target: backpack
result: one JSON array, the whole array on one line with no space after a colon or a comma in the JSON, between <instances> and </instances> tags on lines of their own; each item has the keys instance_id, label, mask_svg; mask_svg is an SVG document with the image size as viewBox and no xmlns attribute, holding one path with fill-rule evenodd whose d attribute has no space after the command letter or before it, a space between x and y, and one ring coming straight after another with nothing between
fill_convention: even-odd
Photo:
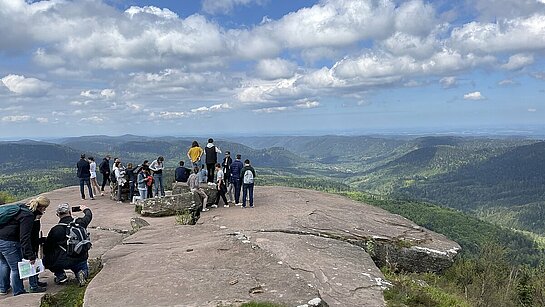
<instances>
[{"instance_id":1,"label":"backpack","mask_svg":"<svg viewBox=\"0 0 545 307\"><path fill-rule=\"evenodd\" d=\"M22 204L7 204L9 205L4 205L0 206L0 226L8 223L9 222L22 210L26 211L31 212L29 208L26 205Z\"/></svg>"},{"instance_id":2,"label":"backpack","mask_svg":"<svg viewBox=\"0 0 545 307\"><path fill-rule=\"evenodd\" d=\"M60 246L67 254L70 257L79 257L91 249L92 244L90 240L90 236L86 229L77 223L74 220L68 224L60 223L57 225L66 226L66 235L67 239L66 244L67 245L66 249L62 246Z\"/></svg>"},{"instance_id":3,"label":"backpack","mask_svg":"<svg viewBox=\"0 0 545 307\"><path fill-rule=\"evenodd\" d=\"M254 182L254 176L251 170L249 169L247 169L244 174L243 179L243 183L246 184L253 184Z\"/></svg>"}]
</instances>

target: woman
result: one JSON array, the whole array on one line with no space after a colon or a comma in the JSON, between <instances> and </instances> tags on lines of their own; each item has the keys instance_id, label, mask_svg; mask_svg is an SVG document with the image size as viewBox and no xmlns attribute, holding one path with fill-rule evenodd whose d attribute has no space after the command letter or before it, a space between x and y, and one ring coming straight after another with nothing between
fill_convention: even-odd
<instances>
[{"instance_id":1,"label":"woman","mask_svg":"<svg viewBox=\"0 0 545 307\"><path fill-rule=\"evenodd\" d=\"M187 154L188 158L189 158L193 165L193 167L198 167L202 156L204 152L204 150L203 149L199 147L198 141L194 141L193 140L192 145Z\"/></svg>"},{"instance_id":2,"label":"woman","mask_svg":"<svg viewBox=\"0 0 545 307\"><path fill-rule=\"evenodd\" d=\"M91 177L90 175L90 180L93 191L93 195L98 195L98 192L100 188L97 181L96 167L96 163L94 159L94 157L89 157L88 159L90 162L90 171Z\"/></svg>"},{"instance_id":3,"label":"woman","mask_svg":"<svg viewBox=\"0 0 545 307\"><path fill-rule=\"evenodd\" d=\"M121 194L123 185L126 183L126 179L124 178L125 174L125 170L123 166L121 165L121 161L118 159L114 164L114 169L117 185L117 195L116 200L117 198L117 203L122 203L122 201Z\"/></svg>"},{"instance_id":4,"label":"woman","mask_svg":"<svg viewBox=\"0 0 545 307\"><path fill-rule=\"evenodd\" d=\"M134 171L133 165L132 163L128 163L127 165L126 174L128 175L129 187L129 200L131 203L132 205L133 201L133 196L135 187L136 179L136 174Z\"/></svg>"},{"instance_id":5,"label":"woman","mask_svg":"<svg viewBox=\"0 0 545 307\"><path fill-rule=\"evenodd\" d=\"M11 287L13 290L13 296L26 293L22 281L19 276L19 272L17 263L25 259L29 259L33 264L37 257L32 247L31 239L33 231L33 227L40 227L35 225L34 222L39 216L43 215L50 203L49 199L43 196L38 196L24 205L19 205L21 208L8 222L0 227L0 294L6 295ZM46 291L45 287L41 287L38 283L37 277L29 279L31 293L36 292L42 292Z\"/></svg>"},{"instance_id":6,"label":"woman","mask_svg":"<svg viewBox=\"0 0 545 307\"><path fill-rule=\"evenodd\" d=\"M147 179L149 170L147 166L144 165L141 169L137 176L138 188L140 196L141 201L142 200L147 198Z\"/></svg>"},{"instance_id":7,"label":"woman","mask_svg":"<svg viewBox=\"0 0 545 307\"><path fill-rule=\"evenodd\" d=\"M163 181L162 173L164 168L164 158L163 156L159 156L158 158L151 163L149 167L153 172L153 177L155 184L155 192L154 196L156 197L161 196L165 196Z\"/></svg>"}]
</instances>

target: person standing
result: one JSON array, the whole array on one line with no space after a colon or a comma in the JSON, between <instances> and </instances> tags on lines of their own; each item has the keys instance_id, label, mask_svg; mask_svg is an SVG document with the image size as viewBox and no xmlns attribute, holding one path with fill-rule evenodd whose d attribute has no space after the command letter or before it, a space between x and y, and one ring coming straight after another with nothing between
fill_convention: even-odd
<instances>
[{"instance_id":1,"label":"person standing","mask_svg":"<svg viewBox=\"0 0 545 307\"><path fill-rule=\"evenodd\" d=\"M128 178L129 184L129 201L132 205L133 201L133 197L135 189L136 179L136 175L135 170L132 163L128 163L127 165L126 172Z\"/></svg>"},{"instance_id":2,"label":"person standing","mask_svg":"<svg viewBox=\"0 0 545 307\"><path fill-rule=\"evenodd\" d=\"M254 208L253 199L254 179L256 175L254 168L250 164L250 162L247 158L244 162L244 166L240 173L240 177L243 182L243 194L242 207L245 208L246 204L247 194L249 197L249 204L250 208Z\"/></svg>"},{"instance_id":3,"label":"person standing","mask_svg":"<svg viewBox=\"0 0 545 307\"><path fill-rule=\"evenodd\" d=\"M43 196L39 196L25 204L19 204L19 210L11 217L7 223L0 225L0 295L7 295L11 286L14 296L26 293L22 280L20 277L17 263L25 259L29 260L33 265L37 257L33 249L31 240L33 224L38 215L43 215L50 203L49 199ZM31 285L30 292L44 292L46 289L37 285L37 278L29 284Z\"/></svg>"},{"instance_id":4,"label":"person standing","mask_svg":"<svg viewBox=\"0 0 545 307\"><path fill-rule=\"evenodd\" d=\"M93 195L98 195L98 193L100 190L100 188L97 181L96 164L94 157L89 157L88 159L90 162L90 174L91 174L90 178L91 184L93 191Z\"/></svg>"},{"instance_id":5,"label":"person standing","mask_svg":"<svg viewBox=\"0 0 545 307\"><path fill-rule=\"evenodd\" d=\"M175 181L178 182L187 182L189 174L189 170L188 169L184 167L184 161L180 161L179 164L179 168L178 166L175 170Z\"/></svg>"},{"instance_id":6,"label":"person standing","mask_svg":"<svg viewBox=\"0 0 545 307\"><path fill-rule=\"evenodd\" d=\"M208 210L210 209L206 208L207 204L208 196L200 186L199 175L198 176L199 171L199 167L193 167L193 172L189 177L187 182L191 192L196 193L197 193L200 198L201 198L202 204L202 212L203 212L210 211Z\"/></svg>"},{"instance_id":7,"label":"person standing","mask_svg":"<svg viewBox=\"0 0 545 307\"><path fill-rule=\"evenodd\" d=\"M85 200L84 186L85 184L88 188L89 195L91 200L94 200L93 192L91 187L90 180L91 175L90 170L90 164L88 160L86 160L85 154L81 154L80 159L77 164L77 175L80 181L80 191L82 200Z\"/></svg>"},{"instance_id":8,"label":"person standing","mask_svg":"<svg viewBox=\"0 0 545 307\"><path fill-rule=\"evenodd\" d=\"M187 154L187 155L191 162L193 167L198 167L200 163L201 158L204 152L202 148L201 149L197 141L192 141L192 145Z\"/></svg>"},{"instance_id":9,"label":"person standing","mask_svg":"<svg viewBox=\"0 0 545 307\"><path fill-rule=\"evenodd\" d=\"M220 149L213 144L213 139L209 138L207 144L205 148L206 160L207 171L208 173L207 182L214 182L214 174L215 166L217 162L217 155L218 153L222 153Z\"/></svg>"},{"instance_id":10,"label":"person standing","mask_svg":"<svg viewBox=\"0 0 545 307\"><path fill-rule=\"evenodd\" d=\"M149 169L148 166L142 166L139 173L138 174L137 178L138 184L138 190L140 195L140 199L143 200L147 198L147 178L149 173Z\"/></svg>"},{"instance_id":11,"label":"person standing","mask_svg":"<svg viewBox=\"0 0 545 307\"><path fill-rule=\"evenodd\" d=\"M110 169L109 160L112 158L108 155L104 157L100 165L99 166L99 170L102 175L101 195L102 196L104 196L104 187L109 183L110 179Z\"/></svg>"},{"instance_id":12,"label":"person standing","mask_svg":"<svg viewBox=\"0 0 545 307\"><path fill-rule=\"evenodd\" d=\"M77 279L80 286L85 286L88 276L88 252L86 248L78 256L69 256L67 252L68 247L67 234L67 228L72 222L86 229L92 220L92 212L87 206L81 205L80 208L84 213L84 217L80 218L73 218L68 204L65 203L58 206L56 213L59 218L59 223L50 230L44 246L44 266L48 269L53 272L55 276L54 280L56 284L64 284L68 279L64 269L69 269L73 271Z\"/></svg>"},{"instance_id":13,"label":"person standing","mask_svg":"<svg viewBox=\"0 0 545 307\"><path fill-rule=\"evenodd\" d=\"M233 186L230 181L231 172L230 170L232 162L232 158L230 156L230 151L225 151L225 156L222 162L222 168L224 175L224 182L227 189L227 193L226 193L228 201L229 202L234 202L233 199Z\"/></svg>"},{"instance_id":14,"label":"person standing","mask_svg":"<svg viewBox=\"0 0 545 307\"><path fill-rule=\"evenodd\" d=\"M126 182L125 175L125 168L121 165L121 160L116 158L114 163L113 170L115 175L117 187L117 194L116 199L118 203L122 203L122 189Z\"/></svg>"},{"instance_id":15,"label":"person standing","mask_svg":"<svg viewBox=\"0 0 545 307\"><path fill-rule=\"evenodd\" d=\"M243 168L243 164L241 161L241 155L237 153L236 158L236 159L231 165L230 171L231 171L230 181L232 186L233 184L235 202L235 206L239 206L241 205L239 201L240 199L240 193L242 184L241 181L240 174Z\"/></svg>"},{"instance_id":16,"label":"person standing","mask_svg":"<svg viewBox=\"0 0 545 307\"><path fill-rule=\"evenodd\" d=\"M163 161L164 163L164 157L160 156L150 164L150 168L153 172L153 176L155 184L155 197L161 196L165 196L162 173L163 173L164 166Z\"/></svg>"},{"instance_id":17,"label":"person standing","mask_svg":"<svg viewBox=\"0 0 545 307\"><path fill-rule=\"evenodd\" d=\"M227 190L224 179L224 174L222 170L221 165L220 163L216 163L215 168L217 174L216 179L216 184L218 192L218 196L216 198L215 202L216 208L219 203L220 196L223 199L224 203L224 207L228 209L229 205L225 195Z\"/></svg>"}]
</instances>

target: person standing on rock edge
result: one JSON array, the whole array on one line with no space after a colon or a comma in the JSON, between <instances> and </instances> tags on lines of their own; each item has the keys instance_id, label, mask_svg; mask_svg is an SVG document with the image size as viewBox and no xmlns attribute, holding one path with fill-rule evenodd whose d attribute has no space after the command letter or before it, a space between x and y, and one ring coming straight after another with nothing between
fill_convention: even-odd
<instances>
[{"instance_id":1,"label":"person standing on rock edge","mask_svg":"<svg viewBox=\"0 0 545 307\"><path fill-rule=\"evenodd\" d=\"M103 160L99 166L99 170L102 175L101 195L102 196L104 196L104 187L109 183L110 179L110 168L109 161L111 158L108 154L107 156L103 158Z\"/></svg>"},{"instance_id":2,"label":"person standing on rock edge","mask_svg":"<svg viewBox=\"0 0 545 307\"><path fill-rule=\"evenodd\" d=\"M94 157L89 157L88 159L90 162L90 171L91 177L90 175L90 180L93 191L93 195L97 196L100 189L99 186L97 182L96 165L96 163Z\"/></svg>"},{"instance_id":3,"label":"person standing on rock edge","mask_svg":"<svg viewBox=\"0 0 545 307\"><path fill-rule=\"evenodd\" d=\"M201 149L197 141L193 141L191 147L188 151L187 155L191 162L193 167L198 167L200 163L201 159L202 156L204 152L202 148Z\"/></svg>"},{"instance_id":4,"label":"person standing on rock edge","mask_svg":"<svg viewBox=\"0 0 545 307\"><path fill-rule=\"evenodd\" d=\"M215 166L217 162L217 155L218 153L222 153L220 149L213 144L214 140L211 138L209 138L205 149L206 159L207 171L208 173L207 182L214 182L214 174Z\"/></svg>"},{"instance_id":5,"label":"person standing on rock edge","mask_svg":"<svg viewBox=\"0 0 545 307\"><path fill-rule=\"evenodd\" d=\"M243 182L243 194L242 207L245 208L246 204L247 194L249 197L249 204L250 208L254 208L253 199L254 179L256 175L254 168L250 164L250 162L247 158L244 162L244 166L240 173L240 177Z\"/></svg>"},{"instance_id":6,"label":"person standing on rock edge","mask_svg":"<svg viewBox=\"0 0 545 307\"><path fill-rule=\"evenodd\" d=\"M54 280L56 284L64 284L68 279L64 269L69 269L73 271L77 279L80 286L85 286L88 276L88 252L86 249L76 256L69 256L67 252L67 236L66 234L68 225L73 222L86 229L92 220L92 212L87 206L81 205L79 209L84 213L84 217L74 219L71 214L70 205L65 203L58 206L56 213L59 218L59 224L55 225L49 232L44 247L44 266L48 269L53 272L55 276Z\"/></svg>"},{"instance_id":7,"label":"person standing on rock edge","mask_svg":"<svg viewBox=\"0 0 545 307\"><path fill-rule=\"evenodd\" d=\"M240 174L243 168L243 165L241 161L241 156L242 155L238 154L236 155L236 159L231 165L231 169L230 167L231 174L230 179L232 187L233 185L234 190L235 206L239 206L241 205L239 201L240 199L241 183Z\"/></svg>"},{"instance_id":8,"label":"person standing on rock edge","mask_svg":"<svg viewBox=\"0 0 545 307\"><path fill-rule=\"evenodd\" d=\"M164 163L164 157L160 156L158 158L151 163L149 167L153 172L153 176L155 184L155 197L161 196L165 196L163 181L162 173L163 173L164 166L163 161Z\"/></svg>"},{"instance_id":9,"label":"person standing on rock edge","mask_svg":"<svg viewBox=\"0 0 545 307\"><path fill-rule=\"evenodd\" d=\"M216 173L217 171L216 184L218 192L218 196L216 198L215 202L216 208L219 203L220 196L223 199L224 203L224 207L228 209L229 205L225 195L227 190L224 180L224 174L222 170L221 165L220 163L216 163L215 167Z\"/></svg>"},{"instance_id":10,"label":"person standing on rock edge","mask_svg":"<svg viewBox=\"0 0 545 307\"><path fill-rule=\"evenodd\" d=\"M228 201L229 202L233 202L233 186L230 182L230 174L231 176L230 168L232 163L232 159L230 156L230 151L225 151L225 156L222 163L222 168L224 175L224 182L227 189L227 193L226 193Z\"/></svg>"},{"instance_id":11,"label":"person standing on rock edge","mask_svg":"<svg viewBox=\"0 0 545 307\"><path fill-rule=\"evenodd\" d=\"M43 215L50 203L49 199L43 196L39 196L24 205L20 204L20 210L6 223L0 225L0 295L7 295L11 287L14 296L27 293L24 287L22 279L20 277L17 263L27 258L33 265L37 257L33 249L31 240L33 224L39 215ZM29 281L31 286L30 292L43 292L47 290L43 287L39 287L37 278L32 279L34 280Z\"/></svg>"},{"instance_id":12,"label":"person standing on rock edge","mask_svg":"<svg viewBox=\"0 0 545 307\"><path fill-rule=\"evenodd\" d=\"M206 209L208 197L204 191L200 186L200 182L198 172L199 174L199 170L198 166L193 168L193 172L189 177L187 183L189 187L191 192L196 193L198 194L201 199L202 203L202 212L210 211L207 207Z\"/></svg>"},{"instance_id":13,"label":"person standing on rock edge","mask_svg":"<svg viewBox=\"0 0 545 307\"><path fill-rule=\"evenodd\" d=\"M91 173L90 172L90 165L89 161L85 159L85 154L81 154L80 159L77 164L77 175L80 181L80 186L81 200L85 200L84 186L85 184L88 188L89 195L91 200L95 200L94 199L92 188L90 182Z\"/></svg>"}]
</instances>

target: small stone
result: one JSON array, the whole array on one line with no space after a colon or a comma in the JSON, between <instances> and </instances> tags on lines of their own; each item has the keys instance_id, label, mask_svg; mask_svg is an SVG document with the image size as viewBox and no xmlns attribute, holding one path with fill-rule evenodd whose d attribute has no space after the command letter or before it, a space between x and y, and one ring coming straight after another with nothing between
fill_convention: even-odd
<instances>
[{"instance_id":1,"label":"small stone","mask_svg":"<svg viewBox=\"0 0 545 307\"><path fill-rule=\"evenodd\" d=\"M189 248L191 249L186 249L186 252L191 252L195 249L193 249Z\"/></svg>"},{"instance_id":2,"label":"small stone","mask_svg":"<svg viewBox=\"0 0 545 307\"><path fill-rule=\"evenodd\" d=\"M281 261L276 262L280 265L282 265L284 263Z\"/></svg>"},{"instance_id":3,"label":"small stone","mask_svg":"<svg viewBox=\"0 0 545 307\"><path fill-rule=\"evenodd\" d=\"M229 283L230 285L234 285L238 283L238 279L233 279L235 280L231 280Z\"/></svg>"},{"instance_id":4,"label":"small stone","mask_svg":"<svg viewBox=\"0 0 545 307\"><path fill-rule=\"evenodd\" d=\"M228 227L224 226L220 226L220 229L226 229Z\"/></svg>"},{"instance_id":5,"label":"small stone","mask_svg":"<svg viewBox=\"0 0 545 307\"><path fill-rule=\"evenodd\" d=\"M311 300L306 303L310 306L320 306L320 305L322 302L321 298L315 298Z\"/></svg>"}]
</instances>

